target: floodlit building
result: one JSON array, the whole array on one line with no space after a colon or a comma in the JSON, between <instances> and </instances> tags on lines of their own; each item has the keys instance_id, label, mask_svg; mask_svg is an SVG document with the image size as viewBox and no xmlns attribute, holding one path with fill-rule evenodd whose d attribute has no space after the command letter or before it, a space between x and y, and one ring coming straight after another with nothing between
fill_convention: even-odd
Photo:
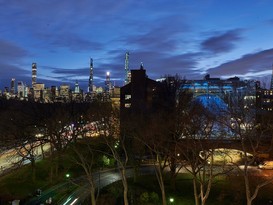
<instances>
[{"instance_id":1,"label":"floodlit building","mask_svg":"<svg viewBox=\"0 0 273 205\"><path fill-rule=\"evenodd\" d=\"M110 99L111 94L112 90L112 84L110 78L110 72L107 72L106 75L105 85L104 94L104 101L109 101Z\"/></svg>"},{"instance_id":2,"label":"floodlit building","mask_svg":"<svg viewBox=\"0 0 273 205\"><path fill-rule=\"evenodd\" d=\"M32 63L32 87L33 87L35 83L36 85L37 75L37 64L36 63Z\"/></svg>"},{"instance_id":3,"label":"floodlit building","mask_svg":"<svg viewBox=\"0 0 273 205\"><path fill-rule=\"evenodd\" d=\"M121 106L120 105L120 87L114 87L112 90L111 96L110 97L113 105L117 107Z\"/></svg>"},{"instance_id":4,"label":"floodlit building","mask_svg":"<svg viewBox=\"0 0 273 205\"><path fill-rule=\"evenodd\" d=\"M17 97L21 100L27 98L27 87L22 81L18 81L17 86Z\"/></svg>"},{"instance_id":5,"label":"floodlit building","mask_svg":"<svg viewBox=\"0 0 273 205\"><path fill-rule=\"evenodd\" d=\"M126 85L131 82L131 73L129 67L129 52L126 52L125 57L125 77L124 84Z\"/></svg>"},{"instance_id":6,"label":"floodlit building","mask_svg":"<svg viewBox=\"0 0 273 205\"><path fill-rule=\"evenodd\" d=\"M66 84L64 84L60 86L59 94L59 98L60 96L64 102L68 102L70 99L70 86Z\"/></svg>"},{"instance_id":7,"label":"floodlit building","mask_svg":"<svg viewBox=\"0 0 273 205\"><path fill-rule=\"evenodd\" d=\"M235 104L244 100L252 99L255 100L256 96L256 90L258 81L248 80L240 80L240 78L236 77L231 78L223 80L219 78L211 78L209 74L201 80L186 80L181 86L181 90L186 90L192 93L194 98L198 98L217 99L221 100L228 106Z\"/></svg>"},{"instance_id":8,"label":"floodlit building","mask_svg":"<svg viewBox=\"0 0 273 205\"><path fill-rule=\"evenodd\" d=\"M15 93L15 78L12 78L11 83L10 91L11 95L14 95Z\"/></svg>"},{"instance_id":9,"label":"floodlit building","mask_svg":"<svg viewBox=\"0 0 273 205\"><path fill-rule=\"evenodd\" d=\"M268 90L266 89L259 89L257 92L257 107L263 111L273 111L273 89Z\"/></svg>"},{"instance_id":10,"label":"floodlit building","mask_svg":"<svg viewBox=\"0 0 273 205\"><path fill-rule=\"evenodd\" d=\"M44 96L45 84L41 83L36 83L32 86L34 86L33 88L34 100L37 101L42 101L44 100Z\"/></svg>"},{"instance_id":11,"label":"floodlit building","mask_svg":"<svg viewBox=\"0 0 273 205\"><path fill-rule=\"evenodd\" d=\"M76 81L74 89L74 91L72 91L72 101L77 102L82 102L83 100L83 93L79 86L78 81Z\"/></svg>"},{"instance_id":12,"label":"floodlit building","mask_svg":"<svg viewBox=\"0 0 273 205\"><path fill-rule=\"evenodd\" d=\"M93 60L94 59L90 58L90 68L89 81L88 88L88 92L91 93L93 92Z\"/></svg>"},{"instance_id":13,"label":"floodlit building","mask_svg":"<svg viewBox=\"0 0 273 205\"><path fill-rule=\"evenodd\" d=\"M261 111L267 111L272 112L273 110L273 64L272 67L272 73L270 87L269 89L261 89L263 88L258 89L257 94L257 106L260 110Z\"/></svg>"}]
</instances>

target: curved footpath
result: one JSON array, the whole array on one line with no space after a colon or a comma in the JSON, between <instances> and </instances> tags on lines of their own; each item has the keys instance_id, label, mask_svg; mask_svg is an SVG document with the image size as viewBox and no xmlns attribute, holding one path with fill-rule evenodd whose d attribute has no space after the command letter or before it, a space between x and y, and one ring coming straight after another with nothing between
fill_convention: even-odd
<instances>
[{"instance_id":1,"label":"curved footpath","mask_svg":"<svg viewBox=\"0 0 273 205\"><path fill-rule=\"evenodd\" d=\"M74 205L79 204L85 200L90 194L88 190L88 184L83 176L73 180L58 184L42 192L41 196L35 197L23 204L26 205L37 205L46 204L49 199L53 199L51 204L66 205ZM109 170L105 170L94 173L93 177L97 188L101 189L108 185L117 181L121 180L120 172L116 169L111 169ZM62 190L68 190L71 183L80 185L78 188L64 195L63 198L56 203L56 200L54 203L54 196L58 194ZM141 175L154 174L154 166L142 166L139 170ZM127 168L126 175L128 177L133 177L134 173L134 168Z\"/></svg>"}]
</instances>

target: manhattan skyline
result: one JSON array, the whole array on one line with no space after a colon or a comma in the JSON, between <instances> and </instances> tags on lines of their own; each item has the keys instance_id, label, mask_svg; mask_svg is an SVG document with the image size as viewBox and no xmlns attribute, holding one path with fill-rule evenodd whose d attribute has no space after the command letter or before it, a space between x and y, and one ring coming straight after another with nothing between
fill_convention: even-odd
<instances>
[{"instance_id":1,"label":"manhattan skyline","mask_svg":"<svg viewBox=\"0 0 273 205\"><path fill-rule=\"evenodd\" d=\"M110 72L112 81L117 85L122 86L124 81L124 64L125 52L130 52L129 63L129 69L138 69L142 61L149 77L153 79L159 78L167 74L173 75L177 74L188 79L202 79L207 72L213 77L227 78L237 76L243 79L254 79L269 82L271 78L273 59L273 17L271 13L273 2L269 0L218 1L214 0L203 1L173 0L156 0L144 1L122 0L117 1L107 0L97 1L93 0L41 1L43 0L10 1L0 0L0 89L10 85L11 78L31 84L31 66L32 62L37 62L37 82L44 83L48 86L64 83L74 84L77 79L82 88L86 89L88 85L90 57L94 60L94 85L102 85L105 80L106 72Z\"/></svg>"}]
</instances>

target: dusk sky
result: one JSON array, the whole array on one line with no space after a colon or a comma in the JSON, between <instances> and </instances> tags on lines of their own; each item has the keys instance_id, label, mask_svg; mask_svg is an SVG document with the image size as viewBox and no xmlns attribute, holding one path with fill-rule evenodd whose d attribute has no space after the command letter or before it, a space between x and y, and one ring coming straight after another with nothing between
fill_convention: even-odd
<instances>
[{"instance_id":1,"label":"dusk sky","mask_svg":"<svg viewBox=\"0 0 273 205\"><path fill-rule=\"evenodd\" d=\"M86 91L88 83L90 58L93 58L94 66L94 85L103 85L107 71L110 71L111 79L116 85L122 86L124 81L124 60L126 51L130 51L129 65L130 69L139 69L142 61L149 78L156 79L168 74L173 75L177 74L188 79L202 79L207 72L213 77L227 78L237 76L243 79L253 79L267 82L271 80L273 57L273 0L154 0L0 0L0 89L10 85L11 77L24 82L31 86L31 62L37 62L37 82L44 83L48 87L65 83L74 83L78 80L80 87Z\"/></svg>"}]
</instances>

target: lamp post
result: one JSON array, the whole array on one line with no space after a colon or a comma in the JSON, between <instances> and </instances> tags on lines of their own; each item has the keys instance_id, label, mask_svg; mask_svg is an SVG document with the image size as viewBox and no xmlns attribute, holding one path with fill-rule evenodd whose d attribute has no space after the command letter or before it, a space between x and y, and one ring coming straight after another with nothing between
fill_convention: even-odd
<instances>
[{"instance_id":1,"label":"lamp post","mask_svg":"<svg viewBox=\"0 0 273 205\"><path fill-rule=\"evenodd\" d=\"M66 173L65 176L68 183L68 191L70 188L70 182L69 177L70 179L70 174L68 173Z\"/></svg>"},{"instance_id":2,"label":"lamp post","mask_svg":"<svg viewBox=\"0 0 273 205\"><path fill-rule=\"evenodd\" d=\"M169 200L170 204L173 204L174 202L174 198L172 196Z\"/></svg>"}]
</instances>

